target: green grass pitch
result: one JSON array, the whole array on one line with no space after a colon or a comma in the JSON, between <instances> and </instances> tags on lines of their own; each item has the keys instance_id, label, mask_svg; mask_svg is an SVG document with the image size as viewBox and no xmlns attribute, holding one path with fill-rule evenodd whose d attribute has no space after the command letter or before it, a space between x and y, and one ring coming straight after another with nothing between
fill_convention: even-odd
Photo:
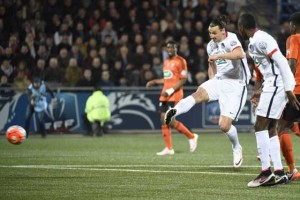
<instances>
[{"instance_id":1,"label":"green grass pitch","mask_svg":"<svg viewBox=\"0 0 300 200\"><path fill-rule=\"evenodd\" d=\"M193 153L189 153L188 141L184 136L177 133L173 134L173 144L176 155L159 157L154 154L163 149L163 141L159 132L152 134L109 134L102 137L86 137L79 135L50 135L47 139L43 139L38 136L31 136L20 145L13 145L7 142L4 136L0 136L0 200L38 200L42 199L61 200L65 199L80 200L101 199L143 200L182 199L186 200L199 199L203 200L208 199L248 200L259 199L300 199L300 182L295 181L289 184L270 187L247 188L247 183L260 172L260 164L256 159L257 152L254 134L244 133L239 135L243 148L244 160L242 167L238 169L232 168L232 153L231 146L226 137L220 133L203 134L199 133L198 149ZM300 159L300 139L293 135L293 140L296 163L299 167Z\"/></svg>"}]
</instances>

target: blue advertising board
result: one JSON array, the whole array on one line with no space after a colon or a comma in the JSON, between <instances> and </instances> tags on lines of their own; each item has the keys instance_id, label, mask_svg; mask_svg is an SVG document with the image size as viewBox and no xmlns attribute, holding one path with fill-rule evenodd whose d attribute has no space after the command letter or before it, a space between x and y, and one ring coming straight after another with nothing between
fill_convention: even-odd
<instances>
[{"instance_id":1,"label":"blue advertising board","mask_svg":"<svg viewBox=\"0 0 300 200\"><path fill-rule=\"evenodd\" d=\"M160 115L158 110L159 100L159 93L131 92L112 92L108 95L111 105L110 109L112 114L111 123L112 129L121 130L143 129L150 130L160 129ZM58 100L55 105L49 104L45 116L45 126L47 130L52 131L70 132L83 130L83 126L81 118L82 114L84 113L85 103L91 92L62 92L56 94ZM219 113L220 114L218 102L210 102L196 105L188 112L177 117L177 119L185 123L190 128L195 129L208 128L218 128ZM0 130L6 130L9 126L17 124L23 126L25 122L26 108L28 104L26 94L18 93L11 100L1 101L0 108ZM253 118L251 112L251 105L249 101L247 101L239 119L240 120L234 123L239 127L252 127ZM34 116L31 122L31 129L36 130L37 128ZM48 102L50 102L50 96L47 96Z\"/></svg>"}]
</instances>

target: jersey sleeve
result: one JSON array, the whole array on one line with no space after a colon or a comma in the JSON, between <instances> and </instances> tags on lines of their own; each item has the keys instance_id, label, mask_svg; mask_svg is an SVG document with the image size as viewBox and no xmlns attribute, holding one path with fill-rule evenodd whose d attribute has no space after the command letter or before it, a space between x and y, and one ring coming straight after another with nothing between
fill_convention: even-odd
<instances>
[{"instance_id":1,"label":"jersey sleeve","mask_svg":"<svg viewBox=\"0 0 300 200\"><path fill-rule=\"evenodd\" d=\"M268 35L264 36L266 37L260 37L256 44L257 47L261 52L269 57L273 57L272 56L275 52L279 51L279 49L278 45L276 41L272 36Z\"/></svg>"},{"instance_id":2,"label":"jersey sleeve","mask_svg":"<svg viewBox=\"0 0 300 200\"><path fill-rule=\"evenodd\" d=\"M299 39L295 36L291 36L290 39L290 43L289 54L287 58L289 59L294 58L292 59L297 59L299 48L298 43L299 45L298 40Z\"/></svg>"},{"instance_id":3,"label":"jersey sleeve","mask_svg":"<svg viewBox=\"0 0 300 200\"><path fill-rule=\"evenodd\" d=\"M243 46L241 44L240 42L235 34L233 34L229 41L229 45L228 46L231 52L235 49Z\"/></svg>"},{"instance_id":4,"label":"jersey sleeve","mask_svg":"<svg viewBox=\"0 0 300 200\"><path fill-rule=\"evenodd\" d=\"M180 74L180 79L184 79L187 78L188 72L187 63L185 59L183 58L181 59L180 60L180 65L181 67L179 72Z\"/></svg>"},{"instance_id":5,"label":"jersey sleeve","mask_svg":"<svg viewBox=\"0 0 300 200\"><path fill-rule=\"evenodd\" d=\"M209 42L207 45L207 52L208 56L210 56L212 52L212 42Z\"/></svg>"}]
</instances>

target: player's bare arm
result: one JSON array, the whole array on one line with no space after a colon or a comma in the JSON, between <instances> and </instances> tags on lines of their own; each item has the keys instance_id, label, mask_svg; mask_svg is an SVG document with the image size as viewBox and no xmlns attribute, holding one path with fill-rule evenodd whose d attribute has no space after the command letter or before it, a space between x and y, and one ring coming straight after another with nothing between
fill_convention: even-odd
<instances>
[{"instance_id":1,"label":"player's bare arm","mask_svg":"<svg viewBox=\"0 0 300 200\"><path fill-rule=\"evenodd\" d=\"M238 47L236 48L231 52L223 54L211 55L209 56L208 61L211 62L216 61L214 60L222 59L235 60L242 59L244 56L243 51L241 47Z\"/></svg>"},{"instance_id":2,"label":"player's bare arm","mask_svg":"<svg viewBox=\"0 0 300 200\"><path fill-rule=\"evenodd\" d=\"M146 87L151 87L155 85L160 85L164 84L164 79L153 79L155 80L148 81L146 85Z\"/></svg>"},{"instance_id":3,"label":"player's bare arm","mask_svg":"<svg viewBox=\"0 0 300 200\"><path fill-rule=\"evenodd\" d=\"M293 92L294 91L286 91L287 96L289 100L289 103L298 110L300 110L300 104L295 95Z\"/></svg>"},{"instance_id":4,"label":"player's bare arm","mask_svg":"<svg viewBox=\"0 0 300 200\"><path fill-rule=\"evenodd\" d=\"M293 58L289 59L288 60L289 65L291 69L291 70L295 76L296 67L297 61L297 60Z\"/></svg>"},{"instance_id":5,"label":"player's bare arm","mask_svg":"<svg viewBox=\"0 0 300 200\"><path fill-rule=\"evenodd\" d=\"M262 92L262 81L256 81L255 83L255 87L254 91L250 100L253 106L253 107L257 107L260 97L260 96Z\"/></svg>"}]
</instances>

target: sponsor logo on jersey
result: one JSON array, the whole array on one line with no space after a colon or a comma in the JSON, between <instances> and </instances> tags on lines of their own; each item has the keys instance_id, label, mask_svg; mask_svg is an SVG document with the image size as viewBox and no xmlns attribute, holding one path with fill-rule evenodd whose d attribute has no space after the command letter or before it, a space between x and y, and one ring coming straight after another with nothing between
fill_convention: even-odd
<instances>
[{"instance_id":1,"label":"sponsor logo on jersey","mask_svg":"<svg viewBox=\"0 0 300 200\"><path fill-rule=\"evenodd\" d=\"M172 71L168 70L164 70L164 79L169 79L173 77L173 75Z\"/></svg>"}]
</instances>

